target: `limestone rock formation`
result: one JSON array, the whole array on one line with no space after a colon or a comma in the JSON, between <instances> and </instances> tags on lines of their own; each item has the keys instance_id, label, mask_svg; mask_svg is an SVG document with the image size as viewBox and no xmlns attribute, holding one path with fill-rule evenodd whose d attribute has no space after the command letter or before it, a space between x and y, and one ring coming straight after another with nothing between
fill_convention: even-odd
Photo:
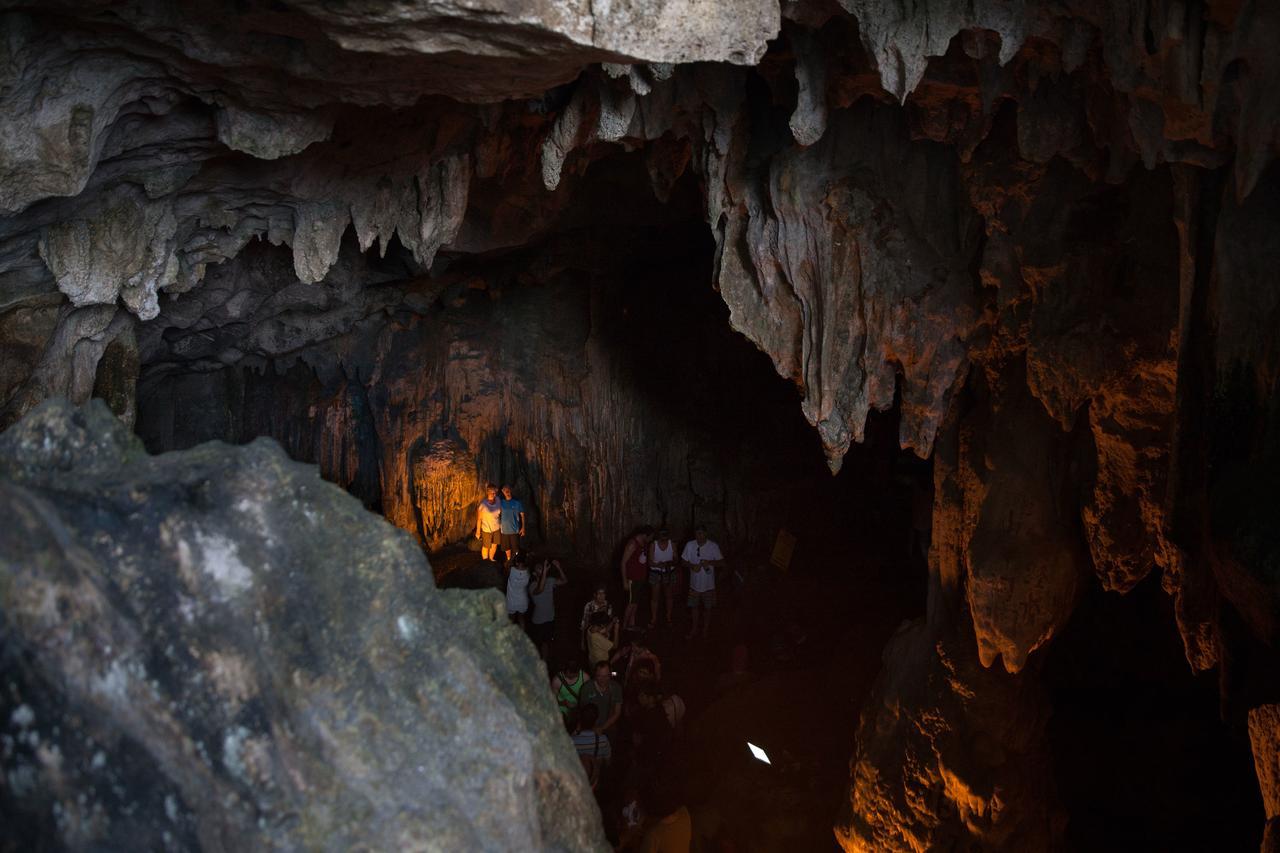
<instances>
[{"instance_id":1,"label":"limestone rock formation","mask_svg":"<svg viewBox=\"0 0 1280 853\"><path fill-rule=\"evenodd\" d=\"M139 384L140 434L155 451L184 447L212 438L243 442L256 435L275 435L294 458L317 462L324 477L343 486L432 549L471 539L476 501L486 479L509 479L526 506L530 544L605 554L643 518L687 526L695 516L743 548L770 546L778 521L759 522L798 497L786 479L759 477L758 465L734 463L741 452L767 455L745 438L735 445L689 427L680 400L706 381L704 367L677 354L653 356L653 328L667 341L705 339L738 343L726 326L703 332L694 313L667 318L661 306L644 310L637 288L658 288L653 275L673 280L662 292L694 285L702 270L673 266L636 274L652 244L638 240L612 252L582 252L575 240L490 265L464 264L436 276L380 282L397 267L371 265L350 244L325 281L273 290L290 275L287 252L257 247L210 273L208 282L141 328L140 348L147 365ZM732 389L706 394L712 408L702 416L726 437L743 432L731 422L754 411L750 399L726 413L714 410ZM741 375L739 364L724 364L721 377ZM634 376L646 373L653 387L637 388ZM668 213L656 205L641 209L659 217ZM714 293L697 303L715 307Z\"/></svg>"},{"instance_id":2,"label":"limestone rock formation","mask_svg":"<svg viewBox=\"0 0 1280 853\"><path fill-rule=\"evenodd\" d=\"M1262 705L1250 711L1248 717L1248 729L1253 748L1257 775L1263 795L1267 824L1262 845L1263 853L1267 853L1280 847L1280 705Z\"/></svg>"},{"instance_id":3,"label":"limestone rock formation","mask_svg":"<svg viewBox=\"0 0 1280 853\"><path fill-rule=\"evenodd\" d=\"M857 750L851 762L850 802L836 836L847 850L935 850L970 843L989 850L1058 850L1065 817L1057 805L1051 780L1040 770L1049 759L1043 734L1050 707L1035 682L983 667L974 654L973 638L956 636L938 639L922 620L902 626L884 650L885 667L859 725Z\"/></svg>"},{"instance_id":4,"label":"limestone rock formation","mask_svg":"<svg viewBox=\"0 0 1280 853\"><path fill-rule=\"evenodd\" d=\"M458 102L537 97L573 79L588 63L757 62L779 25L775 0L728 4L665 0L623 0L598 9L590 3L501 3L481 11L450 3L362 4L339 8L316 2L247 11L215 0L176 8L150 1L120 12L107 4L4 5L4 86L0 101L0 200L2 304L31 304L57 287L75 306L116 304L143 320L156 316L158 293L185 293L198 285L208 267L234 256L254 237L291 245L299 280L318 282L336 259L342 233L352 224L364 247L398 238L426 268L441 245L455 240L467 202L473 151L487 144L483 136L506 136L505 125L485 130L495 115L520 113L509 107L459 108ZM81 402L88 395L28 365L20 391L7 397L2 422L11 422L39 399L61 393ZM361 145L353 151L336 114L343 109L402 108L399 132L370 141L358 119ZM63 321L45 343L50 358L66 361L73 349L96 338ZM426 95L452 97L444 111L415 108ZM229 169L216 162L227 150L248 155Z\"/></svg>"},{"instance_id":5,"label":"limestone rock formation","mask_svg":"<svg viewBox=\"0 0 1280 853\"><path fill-rule=\"evenodd\" d=\"M497 594L437 590L418 546L265 439L239 448L214 444L152 458L99 401L83 409L49 400L0 437L0 502L7 522L0 534L0 606L4 651L1 710L5 786L0 802L7 843L55 843L68 849L417 849L421 850L604 849L597 808L544 681L545 673L530 643L508 622Z\"/></svg>"},{"instance_id":6,"label":"limestone rock formation","mask_svg":"<svg viewBox=\"0 0 1280 853\"><path fill-rule=\"evenodd\" d=\"M748 530L778 496L742 501L744 479L650 397L615 390L638 375L612 349L600 296L619 271L598 257L644 241L637 220L603 236L584 227L585 193L595 186L613 208L688 202L689 186L712 246L707 270L729 320L794 388L834 471L863 436L872 411L899 410L900 444L936 461L929 621L912 654L895 654L866 720L887 719L895 735L944 706L957 714L940 750L964 749L963 726L990 731L993 706L976 715L954 697L989 690L1017 712L1084 589L1128 592L1159 571L1192 669L1220 668L1224 715L1238 727L1250 710L1275 704L1280 593L1273 481L1279 476L1275 273L1280 217L1280 9L1275 3L997 0L634 0L468 4L439 2L116 3L0 3L0 426L52 396L108 398L157 447L270 434L431 546L457 540L468 528L465 493L493 467L522 473L542 528L599 555L633 518L712 513L725 529ZM999 820L979 778L1008 768L968 754L972 767L915 773L911 790L948 800L925 815L869 778L902 772L904 753L861 743L845 843L899 845L930 837L1010 847L1043 834L1052 806ZM895 691L896 670L935 674L963 660L938 695ZM478 330L528 311L530 332L513 344ZM603 165L642 161L649 197ZM1017 733L1028 754L1042 754L1030 728Z\"/></svg>"}]
</instances>

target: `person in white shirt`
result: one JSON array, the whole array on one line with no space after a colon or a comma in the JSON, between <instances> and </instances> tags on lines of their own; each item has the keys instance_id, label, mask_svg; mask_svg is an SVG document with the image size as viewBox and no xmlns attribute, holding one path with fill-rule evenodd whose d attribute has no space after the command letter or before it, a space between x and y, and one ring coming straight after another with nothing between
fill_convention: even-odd
<instances>
[{"instance_id":1,"label":"person in white shirt","mask_svg":"<svg viewBox=\"0 0 1280 853\"><path fill-rule=\"evenodd\" d=\"M717 543L708 539L705 527L699 525L695 531L695 538L685 545L681 555L681 562L689 571L689 589L687 603L691 617L691 627L685 639L692 639L699 631L699 611L702 610L702 634L704 638L708 635L712 611L716 605L715 588L715 571L724 561L722 553Z\"/></svg>"},{"instance_id":2,"label":"person in white shirt","mask_svg":"<svg viewBox=\"0 0 1280 853\"><path fill-rule=\"evenodd\" d=\"M500 540L502 511L497 488L493 483L487 483L486 488L486 496L478 505L476 519L476 538L481 540L481 560L491 560L495 558Z\"/></svg>"}]
</instances>

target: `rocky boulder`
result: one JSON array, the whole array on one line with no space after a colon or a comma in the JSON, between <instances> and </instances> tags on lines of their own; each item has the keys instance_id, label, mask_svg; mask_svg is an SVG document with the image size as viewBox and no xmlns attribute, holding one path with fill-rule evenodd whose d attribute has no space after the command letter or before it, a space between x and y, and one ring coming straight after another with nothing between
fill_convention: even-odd
<instances>
[{"instance_id":1,"label":"rocky boulder","mask_svg":"<svg viewBox=\"0 0 1280 853\"><path fill-rule=\"evenodd\" d=\"M0 848L185 849L584 850L605 848L599 814L545 684L545 674L530 644L507 621L495 592L439 591L418 545L265 439L239 448L216 443L151 458L100 401L78 410L64 401L48 401L0 437L0 617L0 816L7 840Z\"/></svg>"}]
</instances>

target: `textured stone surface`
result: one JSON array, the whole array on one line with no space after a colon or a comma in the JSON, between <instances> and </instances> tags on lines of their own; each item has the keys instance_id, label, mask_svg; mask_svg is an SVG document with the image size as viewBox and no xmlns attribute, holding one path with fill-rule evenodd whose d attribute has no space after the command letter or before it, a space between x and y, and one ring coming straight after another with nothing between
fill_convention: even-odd
<instances>
[{"instance_id":1,"label":"textured stone surface","mask_svg":"<svg viewBox=\"0 0 1280 853\"><path fill-rule=\"evenodd\" d=\"M718 285L731 310L731 323L773 356L780 373L796 380L805 391L804 413L817 427L835 470L851 442L861 440L870 409L890 409L898 387L902 394L902 445L927 456L946 403L968 367L962 340L974 323L975 288L963 273L974 251L975 221L960 188L952 156L936 145L902 145L903 129L896 114L882 109L854 109L835 116L820 141L806 148L785 150L772 160L767 182L738 184L745 176L727 178L734 207L727 215L726 232L745 242L747 252L724 250Z\"/></svg>"},{"instance_id":2,"label":"textured stone surface","mask_svg":"<svg viewBox=\"0 0 1280 853\"><path fill-rule=\"evenodd\" d=\"M3 768L9 783L0 799L7 838L82 848L267 849L372 847L382 849L605 849L597 808L545 685L533 646L507 621L500 597L490 592L437 591L417 545L264 440L237 449L214 443L182 453L150 458L99 401L81 410L50 400L0 437L0 502L8 522L0 534L0 608L3 612Z\"/></svg>"},{"instance_id":3,"label":"textured stone surface","mask_svg":"<svg viewBox=\"0 0 1280 853\"><path fill-rule=\"evenodd\" d=\"M962 555L965 593L976 639L978 657L984 666L991 666L999 656L1007 672L1014 673L1025 667L1029 655L1049 642L1068 620L1086 569L1073 522L1064 446L1036 400L1018 388L1016 374L1009 384L1013 387L992 393L990 420L965 420L961 425L963 456L956 474L966 516L963 528L968 537Z\"/></svg>"},{"instance_id":4,"label":"textured stone surface","mask_svg":"<svg viewBox=\"0 0 1280 853\"><path fill-rule=\"evenodd\" d=\"M264 247L249 250L141 328L140 433L157 452L215 438L241 442L262 434L278 437L292 457L317 462L325 478L344 486L433 549L471 539L476 502L486 479L509 479L526 506L531 543L604 555L641 519L666 520L680 530L696 517L740 548L771 546L780 508L802 497L796 489L818 461L808 440L794 450L770 448L783 433L765 431L774 416L733 392L762 362L725 324L709 329L689 304L716 309L716 295L704 286L706 256L684 249L657 267L646 267L646 258L682 239L679 229L584 251L583 243L608 240L611 227L601 224L515 258L464 264L434 278L395 279L397 260L370 261L349 242L329 277L314 286L291 282L287 252ZM629 209L623 221L675 215L652 202ZM677 348L654 352L657 339L692 347L699 338L709 344L705 358ZM754 401L794 399L785 386ZM698 288L697 297L672 302L682 288ZM652 302L640 291L644 286L664 295ZM781 421L794 426L799 419L788 409Z\"/></svg>"},{"instance_id":5,"label":"textured stone surface","mask_svg":"<svg viewBox=\"0 0 1280 853\"><path fill-rule=\"evenodd\" d=\"M1268 820L1273 821L1280 817L1280 706L1264 705L1251 710L1248 715L1248 730L1254 754L1256 770Z\"/></svg>"},{"instance_id":6,"label":"textured stone surface","mask_svg":"<svg viewBox=\"0 0 1280 853\"><path fill-rule=\"evenodd\" d=\"M859 725L858 744L851 763L850 803L836 829L836 838L846 850L933 850L973 844L985 850L1053 850L1061 847L1060 835L1065 819L1056 805L1051 779L1041 770L1049 760L1043 734L1050 707L1034 681L983 667L974 656L972 638L938 638L921 620L901 627L884 650L884 667Z\"/></svg>"},{"instance_id":7,"label":"textured stone surface","mask_svg":"<svg viewBox=\"0 0 1280 853\"><path fill-rule=\"evenodd\" d=\"M252 238L292 245L299 279L319 282L335 259L341 235L350 223L365 246L398 238L426 268L441 245L455 239L467 201L473 150L483 145L492 108L461 109L455 100L445 111L412 109L430 94L477 102L540 97L593 63L653 62L658 70L675 62L756 62L779 27L779 9L773 0L731 4L690 0L626 0L599 7L587 2L497 3L480 9L439 2L342 5L300 2L259 9L211 0L182 7L148 1L120 9L108 4L5 4L0 123L0 278L21 281L27 302L57 287L77 306L117 303L144 320L156 316L159 292L180 293L198 286L208 266L234 256ZM367 120L356 118L361 145L352 150L352 129L334 131L343 110L395 107L411 114L374 140L365 135ZM29 374L19 405L9 407L7 423L40 398L68 391ZM84 338L46 338L50 358L66 359ZM230 150L246 157L233 168L203 165ZM250 165L254 160L279 164L270 173ZM497 109L517 116L523 104Z\"/></svg>"},{"instance_id":8,"label":"textured stone surface","mask_svg":"<svg viewBox=\"0 0 1280 853\"><path fill-rule=\"evenodd\" d=\"M530 460L531 486L559 466L590 482L585 495L552 486L536 502L574 532L584 519L684 508L724 485L704 454L690 453L639 406L609 390L622 379L587 337L572 356L531 348L559 373L543 388L504 378L509 351L433 314L438 297L545 285L555 275L449 277L457 258L541 243L562 229L603 158L639 148L656 198L696 179L716 254L711 272L731 322L793 385L834 469L863 434L871 411L899 407L902 445L938 458L929 636L970 643L977 660L1029 680L1085 583L1123 594L1160 570L1194 670L1221 665L1224 708L1275 703L1272 657L1235 648L1253 642L1275 649L1280 612L1274 488L1279 471L1274 333L1280 94L1280 8L1274 4L976 0L709 3L692 0L490 4L487 14L443 2L227 4L6 4L0 46L0 390L5 424L55 393L81 402L96 390L129 409L129 335L136 321L141 375L172 370L170 410L195 431L244 439L269 431L430 543L465 528L466 459ZM638 442L647 466L690 469L681 499L638 489L622 461ZM288 248L290 264L211 274L257 239ZM915 827L910 805L862 786L859 810ZM959 818L960 808L934 815L946 839L1005 837ZM235 397L251 386L306 410L286 417ZM862 764L898 767L890 751L865 749ZM356 245L381 257L352 260L350 228ZM664 463L648 440L675 449Z\"/></svg>"},{"instance_id":9,"label":"textured stone surface","mask_svg":"<svg viewBox=\"0 0 1280 853\"><path fill-rule=\"evenodd\" d=\"M151 204L121 186L115 196L105 199L99 209L84 212L86 217L57 223L46 232L40 244L40 254L57 281L59 288L75 306L115 304L118 298L142 320L151 319L159 312L157 293L177 283L178 263L173 253L176 222L165 205Z\"/></svg>"},{"instance_id":10,"label":"textured stone surface","mask_svg":"<svg viewBox=\"0 0 1280 853\"><path fill-rule=\"evenodd\" d=\"M1280 705L1263 705L1251 710L1248 715L1248 727L1259 785L1262 791L1267 823L1261 849L1263 853L1271 853L1280 846Z\"/></svg>"}]
</instances>

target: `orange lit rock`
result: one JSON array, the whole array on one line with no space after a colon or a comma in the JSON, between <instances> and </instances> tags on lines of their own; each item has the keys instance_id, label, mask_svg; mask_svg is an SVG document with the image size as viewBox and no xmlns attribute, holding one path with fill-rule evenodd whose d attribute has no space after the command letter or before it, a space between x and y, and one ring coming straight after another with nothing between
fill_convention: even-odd
<instances>
[{"instance_id":1,"label":"orange lit rock","mask_svg":"<svg viewBox=\"0 0 1280 853\"><path fill-rule=\"evenodd\" d=\"M884 668L860 721L856 751L852 759L849 801L835 831L838 842L848 851L929 850L976 844L987 851L1053 850L1065 820L1056 807L1051 778L1042 771L1049 761L1043 732L1049 709L1032 676L985 668L976 658L973 639L962 632L940 636L922 620L902 626L884 650Z\"/></svg>"},{"instance_id":2,"label":"orange lit rock","mask_svg":"<svg viewBox=\"0 0 1280 853\"><path fill-rule=\"evenodd\" d=\"M1084 570L1079 540L1073 535L1071 493L1067 485L1066 441L1033 398L1019 384L1022 378L1014 371L1007 386L991 394L989 419L962 422L964 455L957 475L964 490L964 508L973 528L963 555L964 588L981 664L991 667L998 656L1009 673L1023 669L1030 654L1050 641L1070 615Z\"/></svg>"},{"instance_id":3,"label":"orange lit rock","mask_svg":"<svg viewBox=\"0 0 1280 853\"><path fill-rule=\"evenodd\" d=\"M1248 711L1248 731L1253 750L1255 766L1268 821L1262 846L1263 853L1269 853L1280 844L1280 705L1263 705Z\"/></svg>"}]
</instances>

